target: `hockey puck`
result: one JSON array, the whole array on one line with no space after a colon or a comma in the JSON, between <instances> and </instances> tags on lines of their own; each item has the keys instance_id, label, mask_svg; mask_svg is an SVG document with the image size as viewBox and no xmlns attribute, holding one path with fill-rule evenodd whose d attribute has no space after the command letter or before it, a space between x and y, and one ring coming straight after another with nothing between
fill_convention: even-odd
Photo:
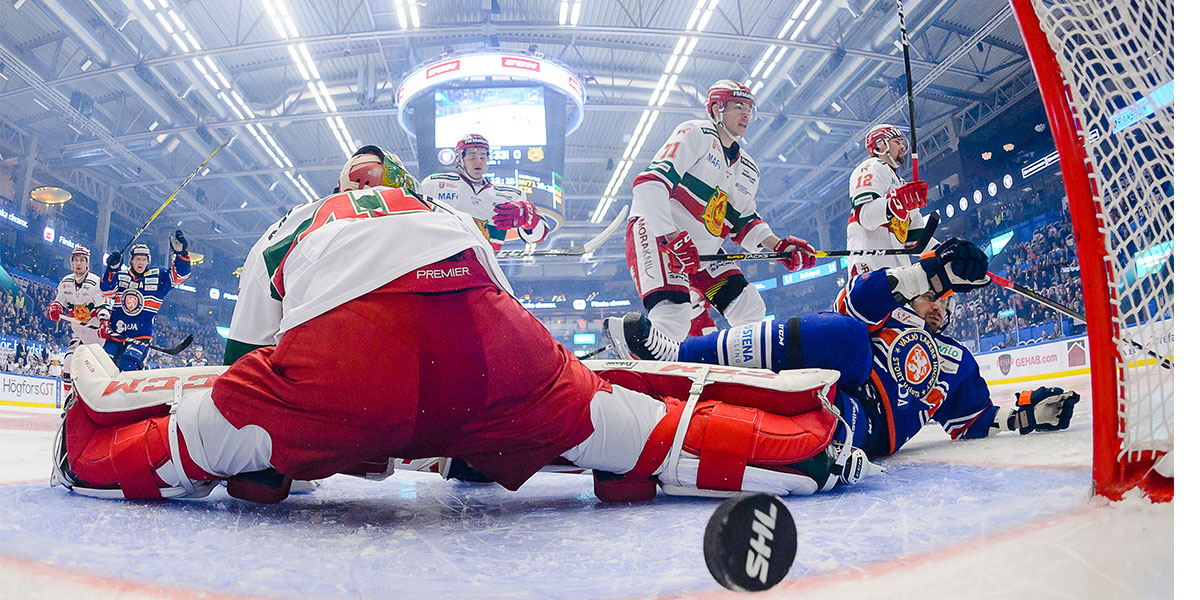
<instances>
[{"instance_id":1,"label":"hockey puck","mask_svg":"<svg viewBox=\"0 0 1200 600\"><path fill-rule=\"evenodd\" d=\"M733 497L723 502L710 518L705 530L704 555L708 569L717 582L730 590L756 592L770 589L785 577L793 563L797 547L797 534L794 521L786 505L775 496L760 493Z\"/></svg>"}]
</instances>

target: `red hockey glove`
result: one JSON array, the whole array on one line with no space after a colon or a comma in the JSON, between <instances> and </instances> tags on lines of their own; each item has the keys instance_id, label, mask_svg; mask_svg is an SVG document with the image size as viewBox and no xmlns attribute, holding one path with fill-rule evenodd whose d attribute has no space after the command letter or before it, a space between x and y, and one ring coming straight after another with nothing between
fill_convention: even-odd
<instances>
[{"instance_id":1,"label":"red hockey glove","mask_svg":"<svg viewBox=\"0 0 1200 600\"><path fill-rule=\"evenodd\" d=\"M102 319L99 321L98 332L99 336L104 339L110 339L112 333L111 329L111 325L109 319Z\"/></svg>"},{"instance_id":2,"label":"red hockey glove","mask_svg":"<svg viewBox=\"0 0 1200 600\"><path fill-rule=\"evenodd\" d=\"M909 211L925 207L927 202L928 185L923 181L918 180L902 185L888 193L890 213L898 219L903 220L907 218Z\"/></svg>"},{"instance_id":3,"label":"red hockey glove","mask_svg":"<svg viewBox=\"0 0 1200 600\"><path fill-rule=\"evenodd\" d=\"M671 236L659 236L659 243L661 250L668 258L668 268L671 272L678 273L693 274L699 271L700 267L699 253L688 232L681 232Z\"/></svg>"},{"instance_id":4,"label":"red hockey glove","mask_svg":"<svg viewBox=\"0 0 1200 600\"><path fill-rule=\"evenodd\" d=\"M789 271L795 271L801 268L810 268L815 265L815 250L806 240L793 236L788 236L779 240L771 250L778 252L788 252L792 253L788 258L778 259Z\"/></svg>"},{"instance_id":5,"label":"red hockey glove","mask_svg":"<svg viewBox=\"0 0 1200 600\"><path fill-rule=\"evenodd\" d=\"M495 205L493 221L498 228L503 229L521 228L528 229L535 227L541 218L537 211L536 206L531 202L524 200L519 200Z\"/></svg>"},{"instance_id":6,"label":"red hockey glove","mask_svg":"<svg viewBox=\"0 0 1200 600\"><path fill-rule=\"evenodd\" d=\"M56 301L52 301L48 306L46 312L47 318L53 321L58 321L63 313L64 311L64 307Z\"/></svg>"}]
</instances>

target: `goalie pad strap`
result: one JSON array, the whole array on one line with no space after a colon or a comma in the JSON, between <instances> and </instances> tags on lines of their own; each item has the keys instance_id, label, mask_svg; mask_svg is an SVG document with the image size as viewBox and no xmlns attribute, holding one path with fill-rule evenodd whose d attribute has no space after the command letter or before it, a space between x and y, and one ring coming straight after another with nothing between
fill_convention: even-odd
<instances>
[{"instance_id":1,"label":"goalie pad strap","mask_svg":"<svg viewBox=\"0 0 1200 600\"><path fill-rule=\"evenodd\" d=\"M161 430L162 421L170 417L160 417L116 428L112 435L111 463L119 486L125 497L129 499L161 499L162 495L159 489L160 482L154 470L167 458L169 450L164 447Z\"/></svg>"},{"instance_id":2,"label":"goalie pad strap","mask_svg":"<svg viewBox=\"0 0 1200 600\"><path fill-rule=\"evenodd\" d=\"M668 411L655 427L646 442L633 468L624 476L630 479L651 477L667 457L671 449L671 443L679 426L686 404L673 398L662 399L668 406Z\"/></svg>"},{"instance_id":3,"label":"goalie pad strap","mask_svg":"<svg viewBox=\"0 0 1200 600\"><path fill-rule=\"evenodd\" d=\"M703 425L702 439L695 443L689 439L687 445L701 448L697 477L697 488L740 492L748 460L752 454L755 443L758 410L721 403L715 404L704 416L698 414L695 423ZM699 407L698 412L705 408Z\"/></svg>"}]
</instances>

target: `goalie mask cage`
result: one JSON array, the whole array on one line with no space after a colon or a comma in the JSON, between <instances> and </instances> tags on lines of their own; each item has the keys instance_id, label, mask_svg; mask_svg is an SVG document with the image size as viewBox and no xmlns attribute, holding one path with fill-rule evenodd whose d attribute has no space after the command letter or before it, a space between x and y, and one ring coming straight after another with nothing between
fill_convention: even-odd
<instances>
[{"instance_id":1,"label":"goalie mask cage","mask_svg":"<svg viewBox=\"0 0 1200 600\"><path fill-rule=\"evenodd\" d=\"M1037 79L1060 159L1080 267L1088 333L1094 413L1093 477L1096 493L1116 500L1136 485L1157 501L1173 497L1173 221L1173 0L1011 0Z\"/></svg>"}]
</instances>

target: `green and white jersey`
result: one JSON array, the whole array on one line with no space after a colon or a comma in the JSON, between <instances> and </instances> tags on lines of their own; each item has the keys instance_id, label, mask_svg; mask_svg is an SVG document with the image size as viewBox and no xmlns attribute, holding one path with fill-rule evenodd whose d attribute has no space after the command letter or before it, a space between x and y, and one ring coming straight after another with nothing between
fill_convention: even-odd
<instances>
[{"instance_id":1,"label":"green and white jersey","mask_svg":"<svg viewBox=\"0 0 1200 600\"><path fill-rule=\"evenodd\" d=\"M499 228L494 221L495 214L493 207L503 203L525 200L526 196L521 189L511 186L494 184L486 177L480 185L474 184L457 172L432 174L424 179L421 184L421 191L424 195L472 216L480 229L489 240L494 250L499 250L506 240L509 230ZM520 240L529 243L539 243L547 237L549 230L546 220L542 219L533 229L516 228Z\"/></svg>"},{"instance_id":2,"label":"green and white jersey","mask_svg":"<svg viewBox=\"0 0 1200 600\"><path fill-rule=\"evenodd\" d=\"M73 339L85 344L103 344L105 340L99 336L98 329L100 320L110 318L110 304L100 289L100 280L98 275L88 272L82 280L77 280L72 272L60 279L54 300L64 307L63 318L70 324Z\"/></svg>"},{"instance_id":3,"label":"green and white jersey","mask_svg":"<svg viewBox=\"0 0 1200 600\"><path fill-rule=\"evenodd\" d=\"M471 249L499 287L513 293L486 241L471 217L434 200L418 197L398 188L377 187L335 194L294 208L267 230L252 247L243 267L239 294L230 326L229 339L256 346L277 344L284 332L349 301L366 294L418 268Z\"/></svg>"},{"instance_id":4,"label":"green and white jersey","mask_svg":"<svg viewBox=\"0 0 1200 600\"><path fill-rule=\"evenodd\" d=\"M716 253L727 236L747 249L758 249L763 239L773 233L757 214L755 199L760 177L757 165L739 146L734 161L728 161L717 131L708 119L699 119L682 122L655 154L651 162L634 180L630 218L644 218L651 236L656 237L678 231L687 231L701 254Z\"/></svg>"},{"instance_id":5,"label":"green and white jersey","mask_svg":"<svg viewBox=\"0 0 1200 600\"><path fill-rule=\"evenodd\" d=\"M849 195L851 202L851 212L847 226L847 249L852 250L879 249L900 249L912 247L923 231L925 219L917 210L910 211L905 219L897 219L888 208L889 199L888 195L904 183L894 169L877 157L869 157L856 167L849 179ZM848 270L852 277L868 271L911 264L911 256L865 256L851 257L848 263Z\"/></svg>"}]
</instances>

